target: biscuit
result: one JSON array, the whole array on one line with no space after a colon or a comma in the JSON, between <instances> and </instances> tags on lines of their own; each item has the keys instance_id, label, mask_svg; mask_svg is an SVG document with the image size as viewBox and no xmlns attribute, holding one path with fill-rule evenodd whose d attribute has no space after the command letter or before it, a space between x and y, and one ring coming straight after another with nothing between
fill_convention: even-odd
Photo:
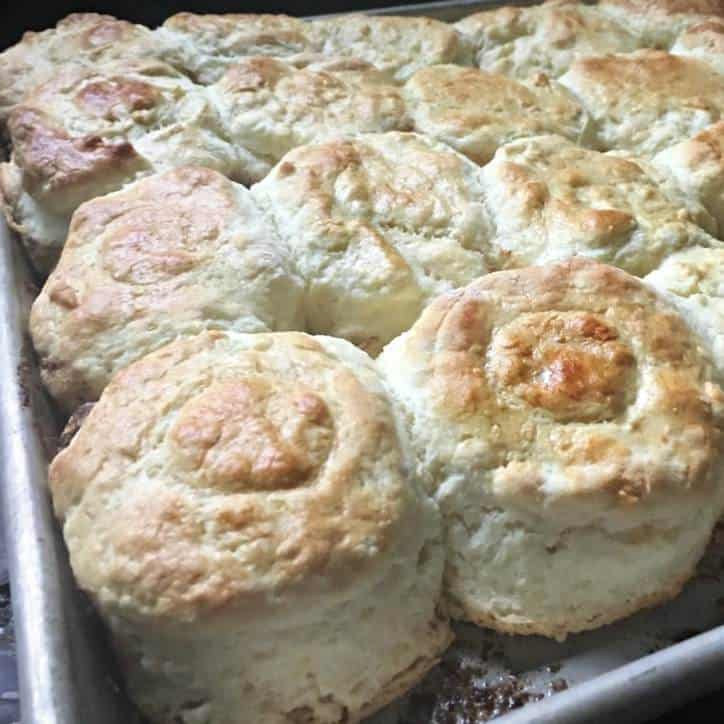
<instances>
[{"instance_id":1,"label":"biscuit","mask_svg":"<svg viewBox=\"0 0 724 724\"><path fill-rule=\"evenodd\" d=\"M602 0L598 4L600 11L615 19L639 38L643 47L668 49L678 34L692 24L706 20L712 16L724 17L724 2L720 0Z\"/></svg>"},{"instance_id":2,"label":"biscuit","mask_svg":"<svg viewBox=\"0 0 724 724\"><path fill-rule=\"evenodd\" d=\"M555 78L566 72L574 59L581 56L633 51L640 46L624 27L592 7L569 0L550 0L540 5L529 7L504 7L475 13L457 22L454 26L474 49L475 64L485 70L503 74L513 78L525 80L542 71Z\"/></svg>"},{"instance_id":3,"label":"biscuit","mask_svg":"<svg viewBox=\"0 0 724 724\"><path fill-rule=\"evenodd\" d=\"M71 442L50 465L50 486L78 585L89 594L111 631L131 696L152 722L193 721L221 724L356 723L411 687L434 663L451 638L449 626L437 613L443 563L439 513L410 477L410 448L370 358L344 341L290 333L248 335L212 332L178 341L128 367L114 378Z\"/></svg>"},{"instance_id":4,"label":"biscuit","mask_svg":"<svg viewBox=\"0 0 724 724\"><path fill-rule=\"evenodd\" d=\"M450 65L439 65L420 70L405 83L404 92L408 110L414 124L414 130L441 140L480 164L488 163L499 146L516 139L550 133L558 134L577 142L587 142L587 116L581 107L568 92L542 74L531 83L523 84L496 73Z\"/></svg>"},{"instance_id":5,"label":"biscuit","mask_svg":"<svg viewBox=\"0 0 724 724\"><path fill-rule=\"evenodd\" d=\"M305 311L308 331L344 337L375 355L384 344L412 324L429 298L443 291L458 287L488 271L485 255L492 232L484 207L477 166L445 145L415 134L388 133L367 135L301 147L287 154L266 178L252 188L252 195L275 221L279 233L290 246L298 268L306 283Z\"/></svg>"},{"instance_id":6,"label":"biscuit","mask_svg":"<svg viewBox=\"0 0 724 724\"><path fill-rule=\"evenodd\" d=\"M80 65L93 66L115 60L152 59L159 56L163 42L147 28L108 16L91 13L78 13L70 15L58 22L55 28L39 32L26 32L19 43L0 53L0 124L4 123L13 106L23 100L26 93L34 87L52 78L60 67L68 65Z\"/></svg>"},{"instance_id":7,"label":"biscuit","mask_svg":"<svg viewBox=\"0 0 724 724\"><path fill-rule=\"evenodd\" d=\"M691 26L679 36L671 49L671 53L684 56L689 56L709 64L719 72L724 74L724 18L712 18L705 21Z\"/></svg>"},{"instance_id":8,"label":"biscuit","mask_svg":"<svg viewBox=\"0 0 724 724\"><path fill-rule=\"evenodd\" d=\"M215 329L250 332L304 328L301 313L303 285L294 271L286 250L245 189L210 169L187 167L137 181L123 190L85 203L74 214L67 243L59 262L31 309L30 328L43 380L51 395L65 411L72 411L79 403L96 400L115 372L179 336Z\"/></svg>"},{"instance_id":9,"label":"biscuit","mask_svg":"<svg viewBox=\"0 0 724 724\"><path fill-rule=\"evenodd\" d=\"M655 171L641 161L581 148L559 137L550 135L516 141L500 148L493 159L482 171L486 202L496 230L492 268L501 269L548 263L576 255L581 255L620 267L635 275L643 275L656 268L667 255L692 245L720 245L702 226L713 232L717 225L701 206L681 193L676 187L660 178Z\"/></svg>"},{"instance_id":10,"label":"biscuit","mask_svg":"<svg viewBox=\"0 0 724 724\"><path fill-rule=\"evenodd\" d=\"M591 117L600 146L604 149L622 149L648 157L694 134L720 119L724 110L724 84L721 76L710 65L698 60L655 50L642 50L631 54L584 58L575 61L560 81L577 97Z\"/></svg>"},{"instance_id":11,"label":"biscuit","mask_svg":"<svg viewBox=\"0 0 724 724\"><path fill-rule=\"evenodd\" d=\"M471 60L469 48L452 26L435 19L424 17L412 17L353 15L345 15L310 22L310 28L324 55L349 56L369 62L381 71L398 80L405 80L421 68L437 64L456 63L470 64Z\"/></svg>"},{"instance_id":12,"label":"biscuit","mask_svg":"<svg viewBox=\"0 0 724 724\"><path fill-rule=\"evenodd\" d=\"M299 19L285 15L259 14L198 14L183 12L174 15L167 19L157 33L164 41L165 53L162 57L174 66L181 68L197 82L203 84L210 84L218 80L228 68L243 58L251 56L267 56L286 58L320 51L321 45L312 35L309 24Z\"/></svg>"},{"instance_id":13,"label":"biscuit","mask_svg":"<svg viewBox=\"0 0 724 724\"><path fill-rule=\"evenodd\" d=\"M24 217L37 204L44 213L67 219L56 237L25 240L32 247L51 247L43 252L54 261L63 243L70 214L84 201L117 189L140 176L182 165L204 165L236 178L258 175L255 161L227 141L216 110L202 90L168 66L151 60L138 63L112 63L97 69L83 66L64 67L49 81L37 87L10 113L8 131L13 148L12 162L17 167L23 189L35 203L22 205L12 191L3 194L10 218L17 218L20 229L39 227L38 222Z\"/></svg>"},{"instance_id":14,"label":"biscuit","mask_svg":"<svg viewBox=\"0 0 724 724\"><path fill-rule=\"evenodd\" d=\"M255 159L251 174L246 174L248 181L259 181L290 149L334 135L409 129L409 123L400 90L370 64L358 60L316 58L301 68L266 56L243 59L230 68L218 82L209 88L230 141Z\"/></svg>"},{"instance_id":15,"label":"biscuit","mask_svg":"<svg viewBox=\"0 0 724 724\"><path fill-rule=\"evenodd\" d=\"M377 361L390 389L404 407L420 473L443 513L447 550L445 585L452 615L508 633L539 634L561 639L572 632L593 628L674 596L693 573L722 509L724 478L724 397L698 340L674 309L641 281L620 270L581 258L562 263L491 274L432 302L412 329L389 344Z\"/></svg>"},{"instance_id":16,"label":"biscuit","mask_svg":"<svg viewBox=\"0 0 724 724\"><path fill-rule=\"evenodd\" d=\"M14 163L0 163L0 203L7 225L19 235L31 263L35 270L46 277L57 261L61 247L67 235L69 218L66 214L53 214L42 207L22 188L23 176L21 171Z\"/></svg>"},{"instance_id":17,"label":"biscuit","mask_svg":"<svg viewBox=\"0 0 724 724\"><path fill-rule=\"evenodd\" d=\"M712 360L717 367L720 375L724 377L724 249L704 248L697 247L679 253L670 257L657 269L644 279L657 289L669 294L690 326L698 332L711 352Z\"/></svg>"},{"instance_id":18,"label":"biscuit","mask_svg":"<svg viewBox=\"0 0 724 724\"><path fill-rule=\"evenodd\" d=\"M718 223L720 237L724 234L724 121L720 121L697 134L691 138L663 151L655 156L652 162L660 171L671 179L688 195L697 202L702 204Z\"/></svg>"}]
</instances>

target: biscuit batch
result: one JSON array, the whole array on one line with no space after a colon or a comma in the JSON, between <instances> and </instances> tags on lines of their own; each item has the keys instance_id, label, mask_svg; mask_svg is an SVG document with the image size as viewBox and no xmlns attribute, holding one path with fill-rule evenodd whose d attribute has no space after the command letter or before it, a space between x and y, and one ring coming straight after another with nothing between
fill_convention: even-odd
<instances>
[{"instance_id":1,"label":"biscuit batch","mask_svg":"<svg viewBox=\"0 0 724 724\"><path fill-rule=\"evenodd\" d=\"M724 3L713 0L603 0L596 4L551 0L541 5L480 11L451 25L423 17L337 17L310 21L271 15L175 15L155 31L102 15L74 15L0 53L0 123L10 154L0 168L2 206L43 283L28 323L44 383L63 414L91 410L50 465L50 488L75 575L109 627L130 695L152 724L296 724L358 722L412 688L452 641L451 620L557 639L616 620L675 596L694 572L724 505Z\"/></svg>"}]
</instances>

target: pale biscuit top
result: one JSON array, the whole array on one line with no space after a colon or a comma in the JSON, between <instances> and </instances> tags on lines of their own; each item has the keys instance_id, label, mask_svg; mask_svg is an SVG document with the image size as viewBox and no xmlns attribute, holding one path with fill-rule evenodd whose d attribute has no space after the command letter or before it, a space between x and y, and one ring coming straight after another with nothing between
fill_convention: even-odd
<instances>
[{"instance_id":1,"label":"pale biscuit top","mask_svg":"<svg viewBox=\"0 0 724 724\"><path fill-rule=\"evenodd\" d=\"M50 465L50 483L55 509L62 522L74 572L80 587L91 592L106 613L180 623L233 616L235 623L266 621L281 628L320 619L327 608L364 595L400 565L411 565L437 522L430 507L408 478L408 452L381 382L368 357L344 341L292 333L244 335L211 331L167 346L117 374L71 443Z\"/></svg>"},{"instance_id":2,"label":"pale biscuit top","mask_svg":"<svg viewBox=\"0 0 724 724\"><path fill-rule=\"evenodd\" d=\"M26 32L21 41L0 54L0 123L4 121L11 108L22 100L28 90L54 76L59 67L68 64L94 65L118 59L126 60L158 57L162 41L147 28L108 16L91 13L70 14L58 23L55 28L39 32Z\"/></svg>"},{"instance_id":3,"label":"pale biscuit top","mask_svg":"<svg viewBox=\"0 0 724 724\"><path fill-rule=\"evenodd\" d=\"M724 73L724 18L712 18L691 26L679 36L671 49L672 54L692 57L710 64L720 73Z\"/></svg>"},{"instance_id":4,"label":"pale biscuit top","mask_svg":"<svg viewBox=\"0 0 724 724\"><path fill-rule=\"evenodd\" d=\"M211 329L229 329L247 332L302 328L301 306L302 284L293 271L284 246L251 199L247 190L209 169L188 167L146 178L116 193L87 202L73 216L69 236L60 260L32 307L30 328L44 381L52 395L66 411L85 401L96 400L114 372L179 336Z\"/></svg>"},{"instance_id":5,"label":"pale biscuit top","mask_svg":"<svg viewBox=\"0 0 724 724\"><path fill-rule=\"evenodd\" d=\"M652 162L660 171L669 177L688 195L695 201L702 204L718 223L720 239L724 234L724 121L720 121L692 137L658 154Z\"/></svg>"},{"instance_id":6,"label":"pale biscuit top","mask_svg":"<svg viewBox=\"0 0 724 724\"><path fill-rule=\"evenodd\" d=\"M208 89L219 111L229 139L254 157L255 163L249 168L256 173L250 180L259 180L288 151L303 144L322 140L329 135L406 130L409 124L400 90L370 64L359 60L318 58L301 68L272 58L252 57L241 61L229 69L219 81Z\"/></svg>"},{"instance_id":7,"label":"pale biscuit top","mask_svg":"<svg viewBox=\"0 0 724 724\"><path fill-rule=\"evenodd\" d=\"M542 73L531 82L524 84L496 73L450 65L439 65L420 70L405 84L404 93L415 130L447 143L479 164L487 163L500 145L516 139L548 133L555 133L580 143L587 141L587 115L571 95Z\"/></svg>"},{"instance_id":8,"label":"pale biscuit top","mask_svg":"<svg viewBox=\"0 0 724 724\"><path fill-rule=\"evenodd\" d=\"M694 248L672 256L659 268L646 277L646 281L658 289L669 293L687 321L702 337L711 350L713 362L718 367L720 375L724 376L724 249Z\"/></svg>"},{"instance_id":9,"label":"pale biscuit top","mask_svg":"<svg viewBox=\"0 0 724 724\"><path fill-rule=\"evenodd\" d=\"M251 190L253 195L274 219L281 235L293 249L295 261L307 284L306 311L309 331L344 337L373 353L412 324L427 300L442 291L464 284L488 271L485 256L492 232L483 205L478 167L448 147L416 134L373 134L301 147L287 154L272 172Z\"/></svg>"},{"instance_id":10,"label":"pale biscuit top","mask_svg":"<svg viewBox=\"0 0 724 724\"><path fill-rule=\"evenodd\" d=\"M378 361L393 392L406 409L421 470L425 472L430 490L441 496L462 477L482 487L487 499L505 500L505 505L553 517L577 514L608 519L618 509L623 515L637 516L636 508L651 496L686 495L715 489L724 451L724 392L712 381L710 366L696 339L675 311L639 280L615 268L578 258L558 264L491 274L432 302L412 329L390 344ZM585 525L585 519L573 517L570 524Z\"/></svg>"},{"instance_id":11,"label":"pale biscuit top","mask_svg":"<svg viewBox=\"0 0 724 724\"><path fill-rule=\"evenodd\" d=\"M404 80L420 68L432 65L450 63L470 63L469 50L453 27L435 19L422 17L371 16L363 15L348 15L310 22L310 27L324 54L331 55L344 55L354 57L370 62L381 71L398 80Z\"/></svg>"},{"instance_id":12,"label":"pale biscuit top","mask_svg":"<svg viewBox=\"0 0 724 724\"><path fill-rule=\"evenodd\" d=\"M22 171L24 189L53 213L70 213L83 201L112 190L141 173L160 171L186 164L204 165L234 177L238 165L236 149L225 140L216 111L200 89L169 66L155 61L116 62L95 68L78 66L64 67L49 81L35 88L10 114L8 130L13 147L13 161Z\"/></svg>"},{"instance_id":13,"label":"pale biscuit top","mask_svg":"<svg viewBox=\"0 0 724 724\"><path fill-rule=\"evenodd\" d=\"M657 267L666 256L680 249L695 245L719 245L698 223L714 232L715 222L699 204L687 198L671 184L667 184L642 162L581 148L557 136L544 136L514 142L502 147L483 171L487 205L496 226L495 251L499 255L492 265L496 269L548 263L578 254L618 266L636 275L643 275Z\"/></svg>"},{"instance_id":14,"label":"pale biscuit top","mask_svg":"<svg viewBox=\"0 0 724 724\"><path fill-rule=\"evenodd\" d=\"M601 13L594 7L585 6L573 0L550 0L540 5L525 7L505 7L476 13L456 22L455 27L474 48L476 65L485 70L496 72L518 79L526 79L541 71L556 78L566 72L574 59L580 56L632 51L640 46L624 27Z\"/></svg>"},{"instance_id":15,"label":"pale biscuit top","mask_svg":"<svg viewBox=\"0 0 724 724\"><path fill-rule=\"evenodd\" d=\"M571 90L591 116L599 141L604 149L626 149L641 155L650 155L692 135L720 119L724 110L724 85L721 75L711 66L698 60L655 50L643 50L631 54L584 58L574 62L570 70L559 81Z\"/></svg>"},{"instance_id":16,"label":"pale biscuit top","mask_svg":"<svg viewBox=\"0 0 724 724\"><path fill-rule=\"evenodd\" d=\"M185 12L169 17L157 32L158 36L166 40L167 51L163 57L169 62L185 71L197 82L207 84L217 81L229 67L242 58L250 56L270 56L284 58L319 51L321 44L312 37L308 23L286 15L258 14L207 14L201 15Z\"/></svg>"},{"instance_id":17,"label":"pale biscuit top","mask_svg":"<svg viewBox=\"0 0 724 724\"><path fill-rule=\"evenodd\" d=\"M637 36L644 47L669 48L678 34L692 24L705 20L712 16L724 17L724 2L720 0L601 0L598 4L600 11L615 19Z\"/></svg>"}]
</instances>

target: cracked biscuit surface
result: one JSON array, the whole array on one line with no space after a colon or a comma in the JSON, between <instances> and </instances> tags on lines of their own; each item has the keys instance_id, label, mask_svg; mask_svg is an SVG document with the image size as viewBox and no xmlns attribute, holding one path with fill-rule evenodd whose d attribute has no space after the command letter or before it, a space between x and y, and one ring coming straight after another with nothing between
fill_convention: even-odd
<instances>
[{"instance_id":1,"label":"cracked biscuit surface","mask_svg":"<svg viewBox=\"0 0 724 724\"><path fill-rule=\"evenodd\" d=\"M407 130L410 125L400 89L390 82L387 77L368 63L354 59L314 57L300 67L271 58L255 57L240 61L228 70L220 80L209 89L231 143L241 148L254 159L245 178L249 181L259 181L287 151L307 143L317 142L334 135Z\"/></svg>"},{"instance_id":2,"label":"cracked biscuit surface","mask_svg":"<svg viewBox=\"0 0 724 724\"><path fill-rule=\"evenodd\" d=\"M457 22L455 27L473 48L475 65L483 69L523 80L542 72L555 78L565 73L574 59L581 56L633 51L641 45L624 27L592 7L570 0L550 0L540 5L528 7L504 7L475 13Z\"/></svg>"},{"instance_id":3,"label":"cracked biscuit surface","mask_svg":"<svg viewBox=\"0 0 724 724\"><path fill-rule=\"evenodd\" d=\"M487 164L499 146L516 139L550 133L554 133L584 145L589 141L587 129L588 119L582 108L568 92L541 73L529 83L524 84L495 73L452 65L440 65L419 70L403 87L408 110L416 132L431 136L450 145L479 164Z\"/></svg>"},{"instance_id":4,"label":"cracked biscuit surface","mask_svg":"<svg viewBox=\"0 0 724 724\"><path fill-rule=\"evenodd\" d=\"M144 179L118 192L83 204L74 215L67 244L59 262L34 303L31 314L30 329L45 385L61 407L70 412L81 402L96 400L115 372L179 336L196 334L207 329L229 329L244 332L302 329L302 285L283 244L250 197L249 191L209 169L187 167Z\"/></svg>"},{"instance_id":5,"label":"cracked biscuit surface","mask_svg":"<svg viewBox=\"0 0 724 724\"><path fill-rule=\"evenodd\" d=\"M700 343L672 307L639 280L617 269L580 258L557 264L491 274L432 302L412 329L389 344L378 361L392 392L404 408L421 475L442 510L448 554L445 584L453 615L507 632L540 634L562 638L571 632L593 628L675 595L692 573L721 511L724 458L724 397Z\"/></svg>"},{"instance_id":6,"label":"cracked biscuit surface","mask_svg":"<svg viewBox=\"0 0 724 724\"><path fill-rule=\"evenodd\" d=\"M109 16L92 13L75 13L63 18L54 28L39 32L26 32L20 41L0 54L0 123L4 123L12 107L23 100L26 93L36 86L52 78L59 68L69 65L91 66L115 60L129 61L158 58L161 42L148 28Z\"/></svg>"},{"instance_id":7,"label":"cracked biscuit surface","mask_svg":"<svg viewBox=\"0 0 724 724\"><path fill-rule=\"evenodd\" d=\"M375 355L384 344L412 324L427 301L440 292L460 286L488 271L486 257L492 232L483 202L478 167L449 147L414 133L371 134L301 147L287 154L269 175L252 189L252 195L274 220L282 238L289 244L300 272L307 284L305 310L309 331L344 337Z\"/></svg>"},{"instance_id":8,"label":"cracked biscuit surface","mask_svg":"<svg viewBox=\"0 0 724 724\"><path fill-rule=\"evenodd\" d=\"M704 230L716 231L716 223L700 204L688 198L674 185L665 181L643 161L584 149L556 136L542 136L513 142L500 148L493 159L482 171L486 200L496 231L491 253L493 269L501 269L553 262L575 255L581 255L620 267L633 274L643 275L655 268L671 253L690 246L722 244Z\"/></svg>"},{"instance_id":9,"label":"cracked biscuit surface","mask_svg":"<svg viewBox=\"0 0 724 724\"><path fill-rule=\"evenodd\" d=\"M724 86L721 75L709 64L697 59L655 50L641 50L633 53L579 58L573 62L569 71L559 81L572 92L591 117L598 143L602 149L624 150L647 157L693 135L721 118L724 111Z\"/></svg>"},{"instance_id":10,"label":"cracked biscuit surface","mask_svg":"<svg viewBox=\"0 0 724 724\"><path fill-rule=\"evenodd\" d=\"M11 163L4 165L0 179L6 214L19 231L40 270L47 273L49 264L56 260L64 241L70 214L84 201L115 190L141 176L185 165L206 166L232 177L240 176L242 152L226 140L217 111L201 89L167 65L153 60L135 63L112 63L98 68L73 66L62 68L53 79L37 87L10 113L8 131L13 150ZM46 218L59 220L47 236L41 236Z\"/></svg>"},{"instance_id":11,"label":"cracked biscuit surface","mask_svg":"<svg viewBox=\"0 0 724 724\"><path fill-rule=\"evenodd\" d=\"M89 594L109 625L133 698L152 721L212 721L216 724L260 724L357 722L412 686L437 659L452 637L447 624L437 613L443 562L439 514L412 479L408 443L370 358L344 341L295 333L253 334L209 332L173 343L117 374L70 444L51 465L50 485L78 584Z\"/></svg>"},{"instance_id":12,"label":"cracked biscuit surface","mask_svg":"<svg viewBox=\"0 0 724 724\"><path fill-rule=\"evenodd\" d=\"M169 61L185 69L197 82L208 84L217 81L228 68L240 60L253 56L264 56L298 62L317 56L343 56L369 62L392 79L403 80L422 67L439 63L464 62L468 59L466 45L451 26L432 18L354 15L319 19L310 22L284 15L252 14L198 15L191 13L180 13L169 18L164 24L161 35L168 35Z\"/></svg>"},{"instance_id":13,"label":"cracked biscuit surface","mask_svg":"<svg viewBox=\"0 0 724 724\"><path fill-rule=\"evenodd\" d=\"M405 80L421 68L433 65L451 63L470 64L469 48L453 27L436 19L424 17L346 15L310 22L310 28L325 55L344 55L361 59L371 63L382 72L397 80Z\"/></svg>"}]
</instances>

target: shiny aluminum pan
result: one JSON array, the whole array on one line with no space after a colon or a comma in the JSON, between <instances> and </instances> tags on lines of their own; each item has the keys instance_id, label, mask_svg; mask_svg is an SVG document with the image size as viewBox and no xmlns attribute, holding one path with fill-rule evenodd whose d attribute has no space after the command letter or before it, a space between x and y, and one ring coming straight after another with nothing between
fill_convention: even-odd
<instances>
[{"instance_id":1,"label":"shiny aluminum pan","mask_svg":"<svg viewBox=\"0 0 724 724\"><path fill-rule=\"evenodd\" d=\"M59 423L42 390L26 329L28 309L36 290L27 262L4 222L0 223L0 503L6 532L17 640L20 698L23 724L137 724L137 718L116 683L117 678L102 628L75 587L46 489L47 462L54 452ZM720 530L700 568L698 578L673 602L600 630L574 636L562 645L536 637L500 636L468 626L458 627L458 640L446 657L446 670L472 672L472 686L477 699L488 696L505 724L601 724L612 721L640 722L724 683L724 530ZM376 14L419 14L451 21L484 7L503 3L463 0L372 10ZM417 703L428 700L441 680L428 683L428 698L412 694L378 715L369 724L428 724ZM531 701L518 710L505 714L506 709ZM567 686L569 690L550 696L551 693Z\"/></svg>"}]
</instances>

